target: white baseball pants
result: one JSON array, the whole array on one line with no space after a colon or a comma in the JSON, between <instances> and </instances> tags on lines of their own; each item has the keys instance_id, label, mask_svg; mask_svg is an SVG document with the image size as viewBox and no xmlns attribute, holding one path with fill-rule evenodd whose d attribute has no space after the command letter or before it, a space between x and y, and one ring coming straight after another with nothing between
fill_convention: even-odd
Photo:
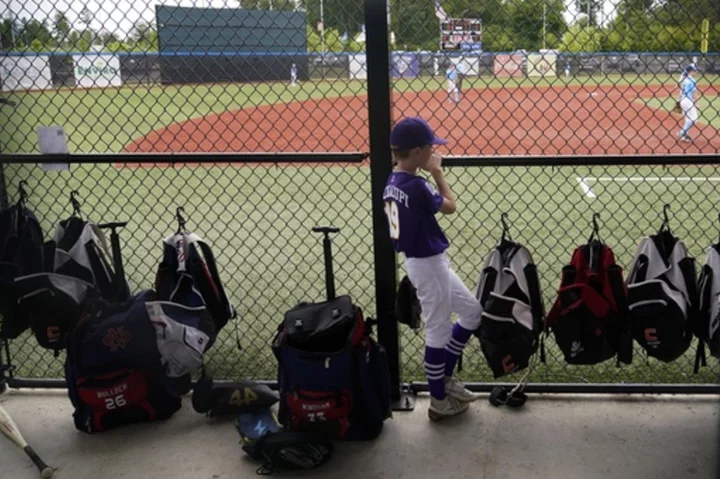
<instances>
[{"instance_id":1,"label":"white baseball pants","mask_svg":"<svg viewBox=\"0 0 720 479\"><path fill-rule=\"evenodd\" d=\"M458 314L458 321L463 328L474 331L480 324L482 308L479 302L451 268L449 259L443 254L425 258L405 258L405 264L407 273L410 280L417 290L418 298L421 306L425 329L426 346L433 348L444 348L450 339L452 332L451 316L453 312Z\"/></svg>"},{"instance_id":2,"label":"white baseball pants","mask_svg":"<svg viewBox=\"0 0 720 479\"><path fill-rule=\"evenodd\" d=\"M680 103L683 112L686 119L692 122L696 122L698 118L698 111L693 100L687 97L683 97Z\"/></svg>"}]
</instances>

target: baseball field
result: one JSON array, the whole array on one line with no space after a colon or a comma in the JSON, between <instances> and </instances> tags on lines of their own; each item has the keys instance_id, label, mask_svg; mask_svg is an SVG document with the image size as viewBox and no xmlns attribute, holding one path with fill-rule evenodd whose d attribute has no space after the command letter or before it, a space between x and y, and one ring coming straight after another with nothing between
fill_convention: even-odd
<instances>
[{"instance_id":1,"label":"baseball field","mask_svg":"<svg viewBox=\"0 0 720 479\"><path fill-rule=\"evenodd\" d=\"M49 238L57 222L70 214L69 192L79 190L83 214L94 221L130 220L122 236L125 267L133 291L151 286L161 253L161 239L175 231L174 208L184 206L189 228L212 243L228 291L240 317L228 326L207 359L215 377L273 379L275 366L268 344L283 313L297 302L323 298L324 291L321 241L309 231L315 224L332 224L341 228L334 242L338 293L349 292L369 315L373 315L372 221L370 207L370 172L366 165L288 165L258 168L221 165L129 168L122 165L73 165L70 171L44 172L38 165L5 165L9 199L15 199L19 180L28 180L29 202ZM150 152L367 151L367 98L363 82L301 83L295 90L284 84L141 87L13 95L18 107L0 109L0 122L8 126L0 135L4 151L37 152L36 126L65 125L71 152ZM508 213L513 238L529 246L540 271L546 310L551 306L563 266L576 246L589 238L592 213L601 214L601 236L615 251L618 263L627 271L640 238L660 228L663 203L670 203L671 230L685 242L701 266L705 249L718 240L720 201L717 191L720 174L717 166L655 167L491 167L449 168L447 175L461 206L457 215L440 219L452 242L449 255L461 279L472 289L477 281L485 256L500 238L500 213ZM675 135L682 119L668 112L676 92L675 77L608 76L534 81L479 78L467 85L460 105L449 104L442 82L427 78L393 83L394 116L422 114L453 143L444 153L456 155L653 154L720 151L720 86L714 77L701 79L700 119L691 144L678 143ZM715 382L719 370L714 363L693 375L694 344L686 356L669 365L657 362L636 349L634 364L617 369L613 361L594 367L565 366L551 337L547 340L548 361L537 369L530 380L548 382ZM25 336L9 346L18 377L62 377L62 360L36 348L34 341ZM402 379L423 380L422 333L402 329ZM462 378L480 381L492 380L475 340L467 350ZM236 348L235 327L242 349Z\"/></svg>"}]
</instances>

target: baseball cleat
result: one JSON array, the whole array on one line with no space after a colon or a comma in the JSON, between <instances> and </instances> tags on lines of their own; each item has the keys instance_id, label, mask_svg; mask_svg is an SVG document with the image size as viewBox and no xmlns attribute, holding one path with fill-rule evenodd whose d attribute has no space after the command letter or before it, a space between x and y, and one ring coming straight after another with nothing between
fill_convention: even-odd
<instances>
[{"instance_id":1,"label":"baseball cleat","mask_svg":"<svg viewBox=\"0 0 720 479\"><path fill-rule=\"evenodd\" d=\"M462 382L455 377L446 377L445 382L445 386L446 394L462 402L472 402L476 400L477 396L472 392L465 388Z\"/></svg>"},{"instance_id":2,"label":"baseball cleat","mask_svg":"<svg viewBox=\"0 0 720 479\"><path fill-rule=\"evenodd\" d=\"M445 418L460 414L468 410L469 403L459 401L451 396L447 396L445 399L441 400L431 397L431 403L428 410L428 416L431 421L439 421Z\"/></svg>"}]
</instances>

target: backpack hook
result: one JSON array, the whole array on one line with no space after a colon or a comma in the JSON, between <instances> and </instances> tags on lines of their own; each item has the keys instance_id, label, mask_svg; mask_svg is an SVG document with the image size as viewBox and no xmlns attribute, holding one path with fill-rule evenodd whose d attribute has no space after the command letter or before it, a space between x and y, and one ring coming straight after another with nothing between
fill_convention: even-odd
<instances>
[{"instance_id":1,"label":"backpack hook","mask_svg":"<svg viewBox=\"0 0 720 479\"><path fill-rule=\"evenodd\" d=\"M70 194L70 199L73 209L73 215L81 218L80 204L76 198L76 196L80 193L76 190L72 190Z\"/></svg>"},{"instance_id":2,"label":"backpack hook","mask_svg":"<svg viewBox=\"0 0 720 479\"><path fill-rule=\"evenodd\" d=\"M22 179L19 183L19 199L17 205L20 209L24 208L26 201L27 197L27 193L24 187L25 186L27 186L27 181Z\"/></svg>"},{"instance_id":3,"label":"backpack hook","mask_svg":"<svg viewBox=\"0 0 720 479\"><path fill-rule=\"evenodd\" d=\"M184 213L185 212L183 207L181 206L176 209L176 218L178 222L178 229L176 234L181 234L179 233L183 232L187 233L186 228L186 221L184 217L182 216L181 211Z\"/></svg>"},{"instance_id":4,"label":"backpack hook","mask_svg":"<svg viewBox=\"0 0 720 479\"><path fill-rule=\"evenodd\" d=\"M599 226L597 221L600 217L600 213L594 213L592 219L592 226L593 228L591 236L589 240L588 239L588 243L591 243L593 239L597 239L598 241L602 241L600 237L599 230Z\"/></svg>"},{"instance_id":5,"label":"backpack hook","mask_svg":"<svg viewBox=\"0 0 720 479\"><path fill-rule=\"evenodd\" d=\"M663 207L663 216L664 220L661 226L660 231L661 232L665 231L670 232L668 215L668 211L670 208L670 204L665 204Z\"/></svg>"},{"instance_id":6,"label":"backpack hook","mask_svg":"<svg viewBox=\"0 0 720 479\"><path fill-rule=\"evenodd\" d=\"M512 241L512 239L509 233L509 228L507 222L508 213L503 213L501 214L502 234L501 241L504 242L506 241L506 238L511 241Z\"/></svg>"}]
</instances>

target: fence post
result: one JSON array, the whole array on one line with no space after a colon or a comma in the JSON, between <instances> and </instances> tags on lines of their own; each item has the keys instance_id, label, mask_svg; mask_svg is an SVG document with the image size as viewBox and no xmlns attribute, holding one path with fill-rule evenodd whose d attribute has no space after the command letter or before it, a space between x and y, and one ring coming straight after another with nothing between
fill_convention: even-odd
<instances>
[{"instance_id":1,"label":"fence post","mask_svg":"<svg viewBox=\"0 0 720 479\"><path fill-rule=\"evenodd\" d=\"M8 200L5 180L4 171L4 166L2 162L0 162L0 209L7 208L8 204Z\"/></svg>"},{"instance_id":2,"label":"fence post","mask_svg":"<svg viewBox=\"0 0 720 479\"><path fill-rule=\"evenodd\" d=\"M0 340L0 394L5 392L7 388L7 381L6 372L7 366L4 366L3 355L7 350L7 340L3 339L4 340Z\"/></svg>"},{"instance_id":3,"label":"fence post","mask_svg":"<svg viewBox=\"0 0 720 479\"><path fill-rule=\"evenodd\" d=\"M391 393L394 410L409 410L413 408L414 402L411 396L403 393L401 385L398 323L395 315L396 277L396 254L389 240L389 228L383 209L382 195L387 178L392 171L389 137L391 122L391 103L389 69L389 50L386 0L365 0L365 12L368 91L370 159L373 225L374 263L378 339L387 351L391 378Z\"/></svg>"}]
</instances>

